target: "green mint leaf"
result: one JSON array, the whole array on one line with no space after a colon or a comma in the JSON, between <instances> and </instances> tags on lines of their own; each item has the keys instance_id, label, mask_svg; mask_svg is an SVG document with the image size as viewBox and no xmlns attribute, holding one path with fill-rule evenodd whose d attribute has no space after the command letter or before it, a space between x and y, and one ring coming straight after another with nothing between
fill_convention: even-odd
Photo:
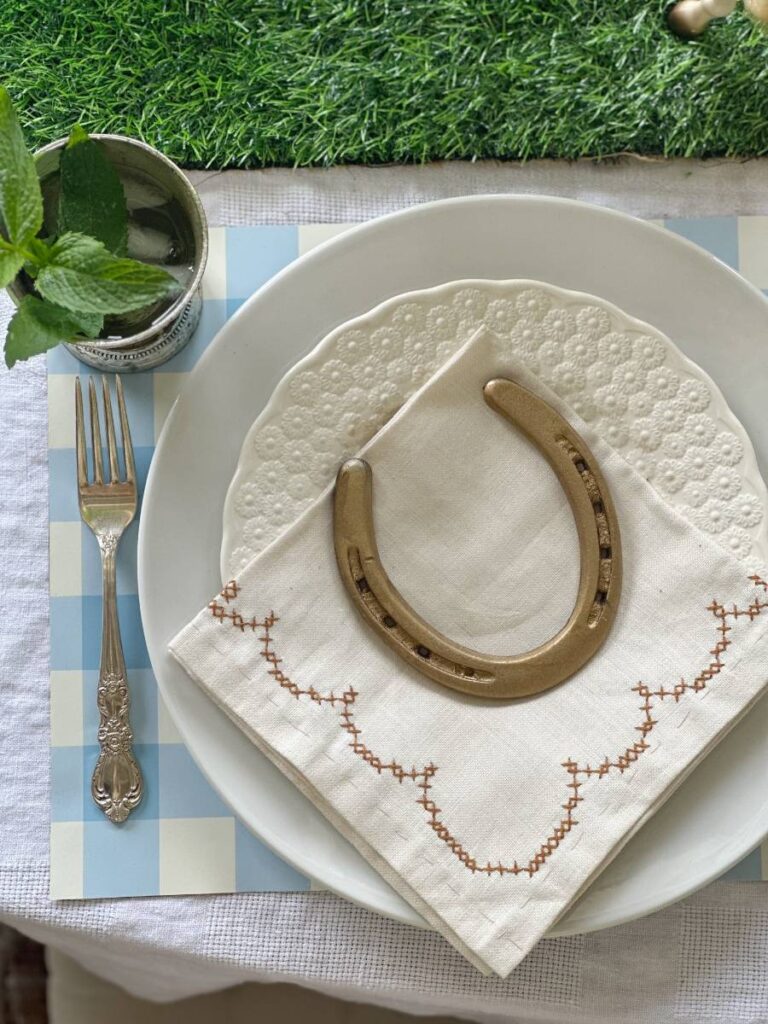
<instances>
[{"instance_id":1,"label":"green mint leaf","mask_svg":"<svg viewBox=\"0 0 768 1024\"><path fill-rule=\"evenodd\" d=\"M109 251L123 257L127 250L127 208L123 187L114 168L108 159L101 144L92 140L80 126L74 126L60 158L60 195L58 211L58 231L60 235L69 232L82 233L103 242Z\"/></svg>"},{"instance_id":2,"label":"green mint leaf","mask_svg":"<svg viewBox=\"0 0 768 1024\"><path fill-rule=\"evenodd\" d=\"M44 352L63 341L71 340L74 336L83 332L83 324L80 318L66 310L28 294L23 298L9 324L5 346L5 362L10 369L16 362Z\"/></svg>"},{"instance_id":3,"label":"green mint leaf","mask_svg":"<svg viewBox=\"0 0 768 1024\"><path fill-rule=\"evenodd\" d=\"M24 260L24 256L13 250L8 250L0 249L0 287L4 287L10 283L16 276L23 266Z\"/></svg>"},{"instance_id":4,"label":"green mint leaf","mask_svg":"<svg viewBox=\"0 0 768 1024\"><path fill-rule=\"evenodd\" d=\"M67 312L72 322L76 325L77 329L76 333L87 339L97 339L104 325L104 314L88 313L67 310Z\"/></svg>"},{"instance_id":5,"label":"green mint leaf","mask_svg":"<svg viewBox=\"0 0 768 1024\"><path fill-rule=\"evenodd\" d=\"M0 86L0 220L10 241L22 246L37 234L43 224L43 206L39 182L33 158L27 149L8 92Z\"/></svg>"},{"instance_id":6,"label":"green mint leaf","mask_svg":"<svg viewBox=\"0 0 768 1024\"><path fill-rule=\"evenodd\" d=\"M68 233L60 238L51 248L49 261L40 271L36 281L36 287L42 296L52 302L76 312L118 314L141 308L179 289L179 285L172 276L160 268L133 260L112 256L101 242L80 234Z\"/></svg>"}]
</instances>

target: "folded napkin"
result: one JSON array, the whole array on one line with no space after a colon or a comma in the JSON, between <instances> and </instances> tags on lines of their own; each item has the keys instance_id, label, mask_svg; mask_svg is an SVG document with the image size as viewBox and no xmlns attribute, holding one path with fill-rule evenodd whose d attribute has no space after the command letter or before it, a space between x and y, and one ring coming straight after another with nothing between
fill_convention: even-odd
<instances>
[{"instance_id":1,"label":"folded napkin","mask_svg":"<svg viewBox=\"0 0 768 1024\"><path fill-rule=\"evenodd\" d=\"M519 654L543 642L565 623L575 602L580 564L575 524L560 485L540 453L482 400L482 385L494 376L511 376L555 405L588 441L609 484L619 515L624 559L623 591L616 621L604 647L574 678L535 697L509 702L476 699L445 689L408 667L364 624L345 592L335 563L330 488L287 532L247 566L173 641L169 649L198 683L424 917L479 968L506 976L762 691L767 677L768 584L669 508L629 464L523 368L498 351L493 335L481 331L419 391L363 450L374 471L374 514L382 562L405 599L440 631L470 647L492 654Z\"/></svg>"}]
</instances>

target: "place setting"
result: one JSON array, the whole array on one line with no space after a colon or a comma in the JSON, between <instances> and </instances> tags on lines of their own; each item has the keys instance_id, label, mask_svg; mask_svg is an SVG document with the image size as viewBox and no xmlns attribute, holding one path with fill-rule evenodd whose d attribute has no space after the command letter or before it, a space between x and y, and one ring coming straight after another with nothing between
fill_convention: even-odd
<instances>
[{"instance_id":1,"label":"place setting","mask_svg":"<svg viewBox=\"0 0 768 1024\"><path fill-rule=\"evenodd\" d=\"M506 975L547 931L581 927L579 897L592 928L652 910L747 852L721 841L720 864L697 865L691 830L729 812L710 788L705 757L756 702L763 689L764 495L751 442L714 382L664 335L603 299L536 279L463 278L395 296L334 329L282 379L244 439L230 436L247 392L237 387L225 411L219 405L224 376L245 378L238 338L265 329L294 288L311 295L354 259L372 275L418 230L427 275L441 277L458 256L428 251L471 215L475 237L464 235L460 265L483 264L551 261L551 276L562 281L568 254L552 259L547 219L605 223L606 244L633 235L673 259L682 245L659 231L573 203L493 199L445 203L371 224L299 261L242 309L199 364L164 429L152 467L139 545L140 588L148 640L160 686L192 751L229 802L286 858L323 884L380 912L437 929L482 971ZM223 438L240 457L223 501L220 586L187 622L198 567L161 550L175 496L199 484L204 461L223 462ZM718 748L718 767L749 800L738 730ZM503 219L530 223L525 252L513 257L491 237ZM178 551L200 550L205 543L203 510L178 539ZM214 448L185 472L173 466L194 444ZM724 277L727 271L688 248L682 258ZM680 784L673 818L655 814ZM657 833L634 853L631 838L655 827ZM659 878L639 896L644 870ZM675 863L685 838L687 872ZM319 318L336 315L330 298Z\"/></svg>"},{"instance_id":2,"label":"place setting","mask_svg":"<svg viewBox=\"0 0 768 1024\"><path fill-rule=\"evenodd\" d=\"M8 366L47 350L50 491L51 765L50 898L57 901L325 890L378 915L441 935L479 974L505 980L543 939L610 928L655 912L733 870L740 878L763 878L760 845L768 831L763 781L767 739L768 495L762 474L768 449L762 390L766 300L744 267L768 238L757 218L680 219L651 223L590 203L539 195L485 195L432 201L353 226L209 227L198 194L172 162L142 143L78 130L26 160L6 103L18 174L34 175L37 207L15 212L6 193L2 257L16 268L7 283L17 308L5 345ZM85 214L84 180L104 204L98 217Z\"/></svg>"}]
</instances>

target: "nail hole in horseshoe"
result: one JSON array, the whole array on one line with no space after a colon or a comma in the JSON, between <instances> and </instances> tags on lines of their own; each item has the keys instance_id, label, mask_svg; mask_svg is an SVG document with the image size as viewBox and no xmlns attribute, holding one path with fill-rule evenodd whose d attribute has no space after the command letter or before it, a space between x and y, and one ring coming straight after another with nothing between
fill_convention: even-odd
<instances>
[{"instance_id":1,"label":"nail hole in horseshoe","mask_svg":"<svg viewBox=\"0 0 768 1024\"><path fill-rule=\"evenodd\" d=\"M388 629L394 628L397 624L395 619L390 615L388 614L383 617L383 623Z\"/></svg>"},{"instance_id":2,"label":"nail hole in horseshoe","mask_svg":"<svg viewBox=\"0 0 768 1024\"><path fill-rule=\"evenodd\" d=\"M356 585L358 589L361 593L369 592L370 588L368 583L365 577L362 577L356 580Z\"/></svg>"}]
</instances>

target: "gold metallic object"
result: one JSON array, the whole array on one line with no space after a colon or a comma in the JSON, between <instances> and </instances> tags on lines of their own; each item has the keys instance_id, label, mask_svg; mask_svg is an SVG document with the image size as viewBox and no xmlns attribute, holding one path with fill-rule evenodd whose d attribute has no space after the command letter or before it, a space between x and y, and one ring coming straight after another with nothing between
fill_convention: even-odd
<instances>
[{"instance_id":1,"label":"gold metallic object","mask_svg":"<svg viewBox=\"0 0 768 1024\"><path fill-rule=\"evenodd\" d=\"M137 505L137 489L133 452L121 381L118 376L116 386L125 464L125 477L121 481L110 393L106 378L102 380L110 482L105 482L97 397L93 378L89 379L90 422L93 457L93 480L89 481L88 473L81 386L77 377L75 396L78 494L81 517L94 533L101 552L103 582L102 648L96 701L100 717L98 736L100 751L91 784L92 798L112 822L123 822L141 801L143 790L142 774L132 751L133 736L129 720L129 693L116 604L116 560L118 545L124 531L134 518Z\"/></svg>"},{"instance_id":2,"label":"gold metallic object","mask_svg":"<svg viewBox=\"0 0 768 1024\"><path fill-rule=\"evenodd\" d=\"M670 27L677 35L689 39L698 37L704 32L712 20L729 16L736 8L739 0L677 0L667 10L667 20ZM744 0L744 7L749 16L759 23L768 24L768 0Z\"/></svg>"},{"instance_id":3,"label":"gold metallic object","mask_svg":"<svg viewBox=\"0 0 768 1024\"><path fill-rule=\"evenodd\" d=\"M715 19L728 16L736 8L738 0L679 0L668 9L667 20L670 27L675 33L683 38L694 38L703 33L711 21Z\"/></svg>"},{"instance_id":4,"label":"gold metallic object","mask_svg":"<svg viewBox=\"0 0 768 1024\"><path fill-rule=\"evenodd\" d=\"M360 458L346 461L338 472L334 500L334 537L336 557L341 576L357 610L382 639L409 664L446 687L476 696L503 699L523 697L544 691L566 680L590 660L604 642L614 620L620 596L622 571L619 525L609 490L593 455L584 440L551 405L513 381L501 378L489 381L483 389L486 403L516 426L539 448L554 470L571 505L576 524L581 554L580 580L575 606L565 626L551 639L526 654L508 657L485 655L455 643L432 627L402 598L381 564L374 532L372 502L373 475L369 464Z\"/></svg>"},{"instance_id":5,"label":"gold metallic object","mask_svg":"<svg viewBox=\"0 0 768 1024\"><path fill-rule=\"evenodd\" d=\"M744 0L744 7L748 14L756 21L763 24L768 24L768 0Z\"/></svg>"}]
</instances>

